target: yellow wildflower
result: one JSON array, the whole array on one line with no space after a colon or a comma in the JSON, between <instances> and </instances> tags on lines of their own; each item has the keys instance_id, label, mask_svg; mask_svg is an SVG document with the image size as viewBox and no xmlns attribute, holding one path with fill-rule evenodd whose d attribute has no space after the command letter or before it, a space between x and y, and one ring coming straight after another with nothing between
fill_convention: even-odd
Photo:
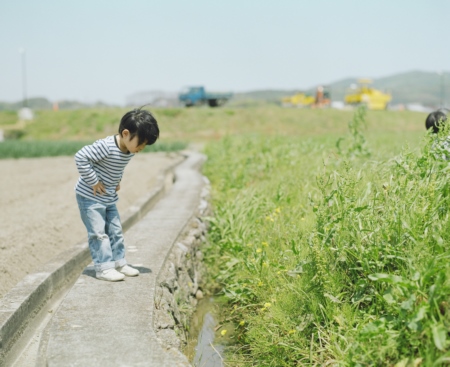
<instances>
[{"instance_id":1,"label":"yellow wildflower","mask_svg":"<svg viewBox=\"0 0 450 367\"><path fill-rule=\"evenodd\" d=\"M266 242L262 242L262 246L264 247L268 247L268 243Z\"/></svg>"},{"instance_id":2,"label":"yellow wildflower","mask_svg":"<svg viewBox=\"0 0 450 367\"><path fill-rule=\"evenodd\" d=\"M259 253L263 252L262 251L262 249L261 248L257 248L256 252Z\"/></svg>"},{"instance_id":3,"label":"yellow wildflower","mask_svg":"<svg viewBox=\"0 0 450 367\"><path fill-rule=\"evenodd\" d=\"M225 329L221 331L221 336L225 336L227 332L227 329L226 331Z\"/></svg>"},{"instance_id":4,"label":"yellow wildflower","mask_svg":"<svg viewBox=\"0 0 450 367\"><path fill-rule=\"evenodd\" d=\"M265 284L263 282L259 281L258 286L262 286Z\"/></svg>"},{"instance_id":5,"label":"yellow wildflower","mask_svg":"<svg viewBox=\"0 0 450 367\"><path fill-rule=\"evenodd\" d=\"M245 324L245 321L240 321L239 325L242 326Z\"/></svg>"},{"instance_id":6,"label":"yellow wildflower","mask_svg":"<svg viewBox=\"0 0 450 367\"><path fill-rule=\"evenodd\" d=\"M268 302L264 304L264 307L269 308L271 305L272 304Z\"/></svg>"},{"instance_id":7,"label":"yellow wildflower","mask_svg":"<svg viewBox=\"0 0 450 367\"><path fill-rule=\"evenodd\" d=\"M293 330L289 330L288 334L290 335L295 333L297 331L295 330L291 329Z\"/></svg>"},{"instance_id":8,"label":"yellow wildflower","mask_svg":"<svg viewBox=\"0 0 450 367\"><path fill-rule=\"evenodd\" d=\"M280 213L281 211L281 209L279 207L275 209L275 211L276 213Z\"/></svg>"}]
</instances>

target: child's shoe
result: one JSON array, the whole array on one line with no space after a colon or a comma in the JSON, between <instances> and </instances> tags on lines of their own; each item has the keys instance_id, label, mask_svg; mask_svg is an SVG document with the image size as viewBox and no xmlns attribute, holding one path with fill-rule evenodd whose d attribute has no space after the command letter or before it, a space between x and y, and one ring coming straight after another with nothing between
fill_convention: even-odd
<instances>
[{"instance_id":1,"label":"child's shoe","mask_svg":"<svg viewBox=\"0 0 450 367\"><path fill-rule=\"evenodd\" d=\"M96 278L102 280L114 282L115 281L120 281L124 279L125 275L119 272L115 269L114 268L110 268L99 272L96 272Z\"/></svg>"},{"instance_id":2,"label":"child's shoe","mask_svg":"<svg viewBox=\"0 0 450 367\"><path fill-rule=\"evenodd\" d=\"M127 265L125 265L121 267L116 267L117 271L126 276L132 277L137 276L138 276L140 272L138 270Z\"/></svg>"}]
</instances>

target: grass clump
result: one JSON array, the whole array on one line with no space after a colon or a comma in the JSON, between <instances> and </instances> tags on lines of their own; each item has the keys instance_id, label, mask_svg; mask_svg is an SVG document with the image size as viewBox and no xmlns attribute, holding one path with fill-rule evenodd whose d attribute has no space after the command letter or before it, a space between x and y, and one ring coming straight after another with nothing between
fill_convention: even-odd
<instances>
[{"instance_id":1,"label":"grass clump","mask_svg":"<svg viewBox=\"0 0 450 367\"><path fill-rule=\"evenodd\" d=\"M212 182L215 214L211 221L210 246L206 258L215 273L215 280L228 300L225 322L232 321L236 327L233 337L235 344L228 349L227 358L231 365L250 366L338 365L345 366L433 366L448 363L450 356L450 344L447 336L450 331L450 252L448 246L450 235L449 191L450 173L445 162L436 158L436 147L430 136L421 149L399 151L394 139L387 134L383 138L372 131L362 140L362 125L351 127L346 150L336 151L336 137L324 135L308 138L253 135L227 138L208 146L205 173Z\"/></svg>"}]
</instances>

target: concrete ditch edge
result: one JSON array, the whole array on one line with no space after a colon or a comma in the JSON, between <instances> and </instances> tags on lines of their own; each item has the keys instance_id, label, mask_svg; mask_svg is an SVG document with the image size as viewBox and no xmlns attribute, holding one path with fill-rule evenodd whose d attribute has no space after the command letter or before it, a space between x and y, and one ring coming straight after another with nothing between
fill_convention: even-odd
<instances>
[{"instance_id":1,"label":"concrete ditch edge","mask_svg":"<svg viewBox=\"0 0 450 367\"><path fill-rule=\"evenodd\" d=\"M205 184L200 195L198 209L177 238L169 252L159 273L156 278L156 288L153 324L154 329L162 347L166 349L175 349L181 352L187 344L188 336L187 327L199 301L203 298L204 275L205 271L202 248L207 245L206 236L210 223L204 219L211 215L210 198L210 189L209 180L204 176Z\"/></svg>"},{"instance_id":2,"label":"concrete ditch edge","mask_svg":"<svg viewBox=\"0 0 450 367\"><path fill-rule=\"evenodd\" d=\"M0 301L0 366L12 365L19 356L23 347L27 345L39 322L45 318L42 312L51 301L54 296L71 287L75 282L79 275L90 261L90 256L87 242L79 242L68 250L64 251L47 263L38 269L35 273L29 274L4 296ZM163 196L172 183L174 169L185 160L186 155L180 155L176 162L162 171L158 176L156 185L148 194L135 203L122 217L123 230L126 231L149 211Z\"/></svg>"},{"instance_id":3,"label":"concrete ditch edge","mask_svg":"<svg viewBox=\"0 0 450 367\"><path fill-rule=\"evenodd\" d=\"M162 272L174 249L178 248L177 241L182 240L186 234L200 240L203 230L198 228L192 233L192 223L196 221L205 205L201 194L207 180L197 171L207 157L197 153L192 153L185 162L176 168L176 183L170 192L126 234L127 251L127 261L141 271L141 276L116 283L97 281L95 277L92 264L87 267L65 297L47 325L39 349L38 366L55 367L81 367L105 365L112 366L129 366L186 367L190 365L186 357L180 351L161 341L156 329L154 313L157 289Z\"/></svg>"}]
</instances>

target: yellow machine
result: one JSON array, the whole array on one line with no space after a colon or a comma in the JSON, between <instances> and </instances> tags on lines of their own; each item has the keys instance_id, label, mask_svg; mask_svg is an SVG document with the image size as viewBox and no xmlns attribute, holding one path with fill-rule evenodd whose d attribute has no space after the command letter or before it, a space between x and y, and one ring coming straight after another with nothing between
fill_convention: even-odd
<instances>
[{"instance_id":1,"label":"yellow machine","mask_svg":"<svg viewBox=\"0 0 450 367\"><path fill-rule=\"evenodd\" d=\"M294 95L282 98L282 102L283 106L288 107L306 107L311 105L315 100L314 96L309 95L304 93L296 93Z\"/></svg>"},{"instance_id":2,"label":"yellow machine","mask_svg":"<svg viewBox=\"0 0 450 367\"><path fill-rule=\"evenodd\" d=\"M320 108L330 106L331 102L328 90L327 92L324 88L320 86L317 89L316 95L314 96L304 93L297 93L291 96L286 97L282 98L282 105L286 107L301 107Z\"/></svg>"},{"instance_id":3,"label":"yellow machine","mask_svg":"<svg viewBox=\"0 0 450 367\"><path fill-rule=\"evenodd\" d=\"M365 104L369 110L383 110L387 109L388 103L391 101L392 97L390 94L382 92L368 86L373 82L369 79L358 79L359 86L355 89L348 92L345 97L345 103L351 105L358 105Z\"/></svg>"}]
</instances>

